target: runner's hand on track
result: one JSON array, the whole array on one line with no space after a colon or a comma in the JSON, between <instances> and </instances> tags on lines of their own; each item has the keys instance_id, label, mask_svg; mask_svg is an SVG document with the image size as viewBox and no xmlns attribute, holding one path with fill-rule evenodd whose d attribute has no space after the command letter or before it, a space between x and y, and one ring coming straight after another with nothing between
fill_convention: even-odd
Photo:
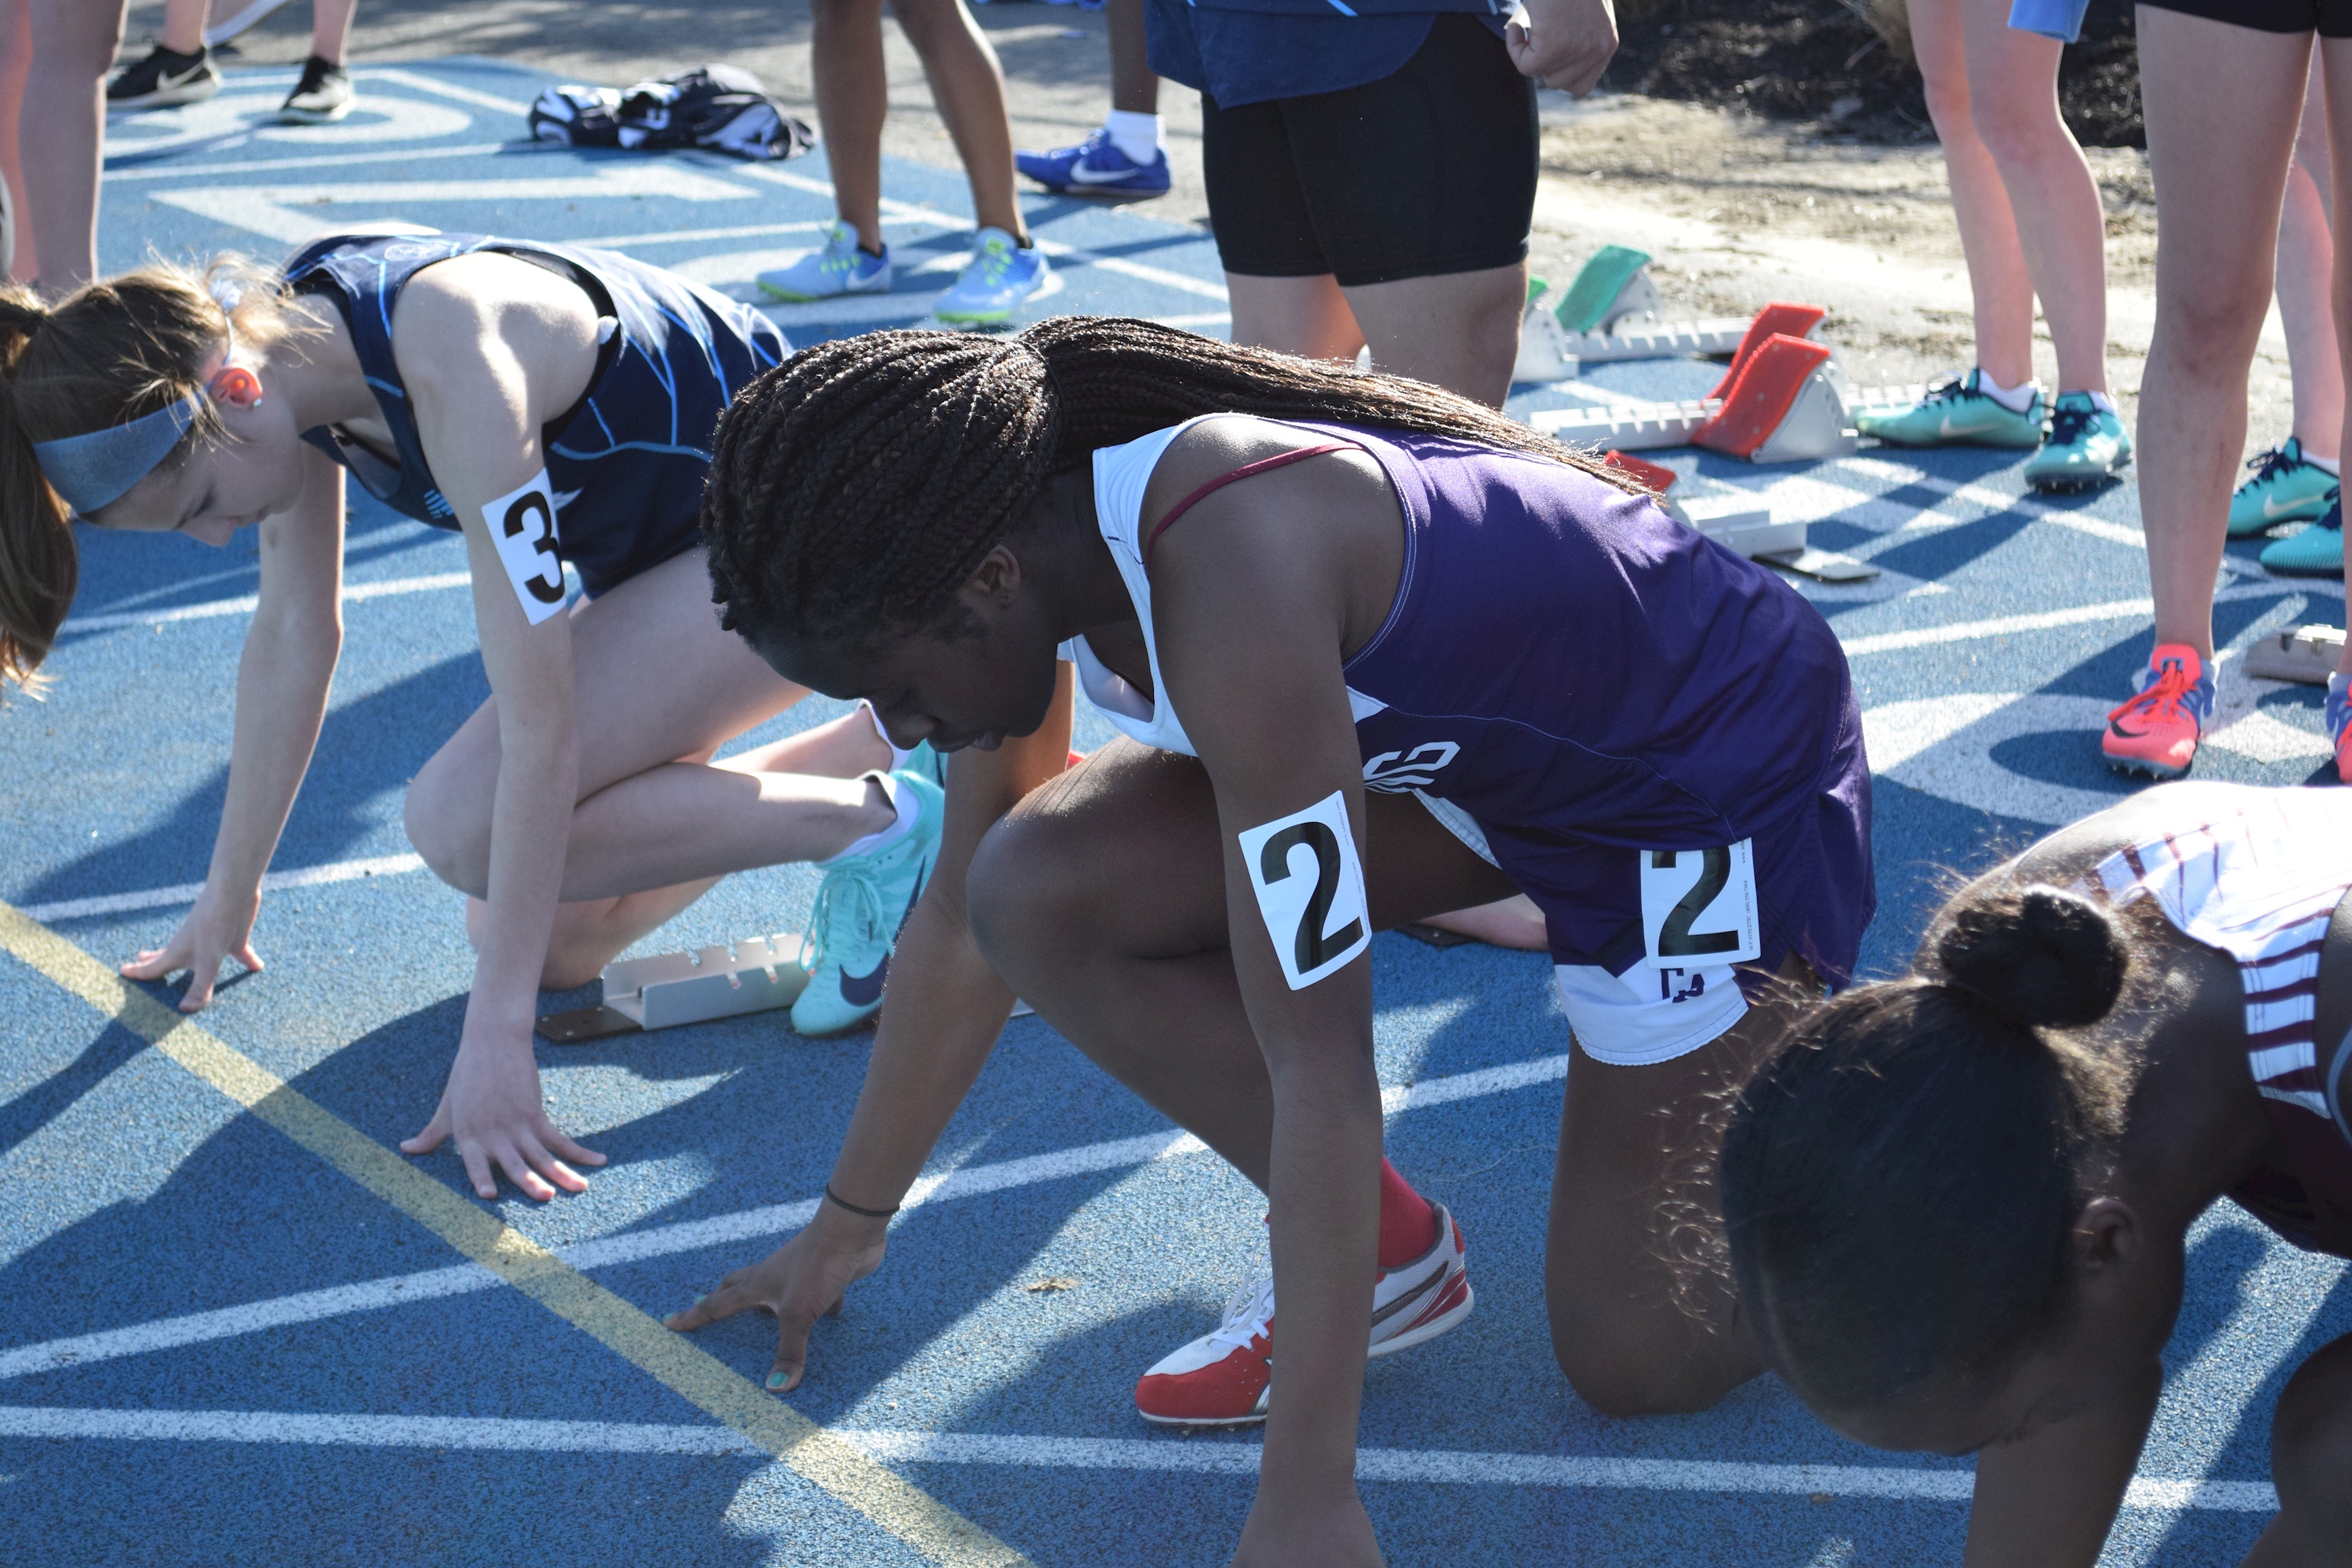
<instances>
[{"instance_id":1,"label":"runner's hand on track","mask_svg":"<svg viewBox=\"0 0 2352 1568\"><path fill-rule=\"evenodd\" d=\"M1370 1519L1354 1487L1343 1485L1311 1500L1297 1499L1262 1484L1232 1560L1233 1568L1380 1568L1383 1562Z\"/></svg>"},{"instance_id":2,"label":"runner's hand on track","mask_svg":"<svg viewBox=\"0 0 2352 1568\"><path fill-rule=\"evenodd\" d=\"M666 1321L670 1329L687 1332L753 1308L767 1310L778 1320L778 1346L766 1387L780 1394L799 1386L804 1372L810 1331L817 1318L839 1313L847 1286L875 1272L884 1258L887 1221L855 1215L821 1202L817 1216L802 1231L761 1262L727 1275L717 1289Z\"/></svg>"},{"instance_id":3,"label":"runner's hand on track","mask_svg":"<svg viewBox=\"0 0 2352 1568\"><path fill-rule=\"evenodd\" d=\"M554 1127L545 1115L537 1072L527 1037L519 1047L483 1043L470 1033L461 1043L438 1108L425 1130L399 1145L403 1152L416 1156L431 1152L454 1136L468 1178L479 1198L491 1201L498 1195L495 1172L501 1172L524 1194L541 1202L552 1200L556 1186L577 1194L588 1184L566 1162L601 1167L606 1157L574 1142Z\"/></svg>"},{"instance_id":4,"label":"runner's hand on track","mask_svg":"<svg viewBox=\"0 0 2352 1568\"><path fill-rule=\"evenodd\" d=\"M1541 84L1580 96L1592 90L1618 47L1619 37L1612 0L1522 0L1528 22L1513 21L1506 28L1506 43L1517 69Z\"/></svg>"},{"instance_id":5,"label":"runner's hand on track","mask_svg":"<svg viewBox=\"0 0 2352 1568\"><path fill-rule=\"evenodd\" d=\"M142 951L134 961L121 965L119 973L128 979L156 982L182 970L190 971L190 983L179 1005L181 1012L193 1015L207 1005L215 990L222 959L232 958L248 972L258 972L266 966L249 942L260 900L257 888L241 898L216 895L208 882L194 906L163 948Z\"/></svg>"}]
</instances>

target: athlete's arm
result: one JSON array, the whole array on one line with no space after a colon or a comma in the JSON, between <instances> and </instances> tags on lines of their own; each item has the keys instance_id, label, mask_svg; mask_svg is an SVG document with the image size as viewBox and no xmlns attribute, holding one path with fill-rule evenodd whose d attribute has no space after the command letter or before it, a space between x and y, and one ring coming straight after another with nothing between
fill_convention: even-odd
<instances>
[{"instance_id":1,"label":"athlete's arm","mask_svg":"<svg viewBox=\"0 0 2352 1568\"><path fill-rule=\"evenodd\" d=\"M601 1164L604 1158L563 1136L545 1116L531 1045L537 995L564 869L579 773L569 617L558 612L533 624L524 606L524 589L494 541L484 510L543 475L541 423L567 405L593 373L594 321L584 296L505 270L527 266L503 258L465 258L417 274L395 306L394 349L433 476L464 528L480 647L499 712L500 761L492 809L485 923L457 1052L441 1101L425 1129L401 1147L422 1154L454 1136L472 1186L483 1199L496 1197L496 1170L538 1200L586 1184L566 1162Z\"/></svg>"},{"instance_id":2,"label":"athlete's arm","mask_svg":"<svg viewBox=\"0 0 2352 1568\"><path fill-rule=\"evenodd\" d=\"M152 982L185 968L192 977L179 1006L191 1014L208 1005L225 956L255 972L264 965L249 939L260 901L260 885L294 802L320 733L342 637L340 595L344 524L342 470L326 456L305 447L303 487L297 506L259 524L260 577L257 609L243 647L236 685L230 773L208 874L197 901L168 942L121 966L124 976Z\"/></svg>"},{"instance_id":3,"label":"athlete's arm","mask_svg":"<svg viewBox=\"0 0 2352 1568\"><path fill-rule=\"evenodd\" d=\"M1380 1553L1354 1484L1355 1446L1377 1262L1377 1189L1383 1126L1372 1054L1370 981L1360 929L1334 936L1330 910L1362 910L1360 870L1365 824L1360 756L1340 658L1367 580L1362 479L1343 468L1367 459L1326 456L1217 491L1192 508L1157 542L1152 616L1164 683L1215 789L1224 856L1231 951L1244 1005L1266 1062L1276 1100L1270 1168L1270 1228L1280 1327L1278 1388L1267 1424L1260 1487L1235 1562L1273 1564L1376 1563ZM1184 453L1172 447L1147 496L1146 516L1157 516L1202 478L1190 470L1204 456L1217 470L1264 450ZM1242 837L1338 796L1349 838L1300 844L1297 826L1245 854ZM1276 913L1254 885L1253 872L1289 891L1313 881L1304 906ZM1322 938L1331 959L1358 949L1334 969L1314 955ZM1395 590L1391 569L1380 608Z\"/></svg>"},{"instance_id":4,"label":"athlete's arm","mask_svg":"<svg viewBox=\"0 0 2352 1568\"><path fill-rule=\"evenodd\" d=\"M1979 1451L1964 1563L1968 1568L2089 1568L2098 1561L2130 1481L2161 1393L2162 1364L2151 1361L2136 1381L2109 1404L2049 1426L2019 1441L1995 1445Z\"/></svg>"},{"instance_id":5,"label":"athlete's arm","mask_svg":"<svg viewBox=\"0 0 2352 1568\"><path fill-rule=\"evenodd\" d=\"M1064 664L1046 721L1031 736L1007 740L994 752L963 751L950 760L944 833L933 878L898 939L866 1081L828 1184L845 1202L877 1212L898 1206L979 1074L1009 1017L1014 997L979 952L965 914L966 875L981 839L1025 794L1062 772L1066 763L1074 684L1071 668ZM778 1321L778 1345L768 1385L784 1391L798 1385L805 1367L809 1332L816 1319L838 1310L846 1286L872 1273L882 1262L888 1220L861 1215L822 1200L808 1226L761 1262L730 1274L713 1293L667 1321L671 1328L687 1331L754 1307L769 1310Z\"/></svg>"}]
</instances>

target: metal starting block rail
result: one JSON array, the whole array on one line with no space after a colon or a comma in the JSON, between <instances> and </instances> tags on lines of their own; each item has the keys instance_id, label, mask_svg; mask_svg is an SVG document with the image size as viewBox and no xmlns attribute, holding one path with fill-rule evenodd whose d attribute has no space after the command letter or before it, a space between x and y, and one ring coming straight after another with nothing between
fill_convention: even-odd
<instances>
[{"instance_id":1,"label":"metal starting block rail","mask_svg":"<svg viewBox=\"0 0 2352 1568\"><path fill-rule=\"evenodd\" d=\"M1924 387L1844 388L1828 365L1794 398L1780 425L1753 455L1753 461L1774 462L1842 455L1854 450L1859 439L1852 432L1853 417L1859 413L1907 405L1924 394ZM1648 402L1537 412L1529 417L1535 428L1569 445L1633 451L1692 445L1699 430L1723 411L1722 400L1709 398L1666 402Z\"/></svg>"},{"instance_id":2,"label":"metal starting block rail","mask_svg":"<svg viewBox=\"0 0 2352 1568\"><path fill-rule=\"evenodd\" d=\"M2325 686L2337 668L2345 648L2347 631L2326 626L2305 626L2264 637L2245 651L2242 667L2247 674L2257 678Z\"/></svg>"}]
</instances>

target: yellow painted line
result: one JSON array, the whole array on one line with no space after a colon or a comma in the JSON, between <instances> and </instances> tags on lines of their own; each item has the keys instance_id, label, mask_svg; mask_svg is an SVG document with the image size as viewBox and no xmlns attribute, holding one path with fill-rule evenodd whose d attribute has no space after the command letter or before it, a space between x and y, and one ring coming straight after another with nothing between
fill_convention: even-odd
<instances>
[{"instance_id":1,"label":"yellow painted line","mask_svg":"<svg viewBox=\"0 0 2352 1568\"><path fill-rule=\"evenodd\" d=\"M476 1204L421 1173L394 1151L377 1143L187 1017L123 981L113 970L6 903L0 903L0 948L146 1041L200 1079L565 1321L584 1331L908 1544L950 1568L1026 1568L1025 1556L802 1415L629 1302L601 1287Z\"/></svg>"}]
</instances>

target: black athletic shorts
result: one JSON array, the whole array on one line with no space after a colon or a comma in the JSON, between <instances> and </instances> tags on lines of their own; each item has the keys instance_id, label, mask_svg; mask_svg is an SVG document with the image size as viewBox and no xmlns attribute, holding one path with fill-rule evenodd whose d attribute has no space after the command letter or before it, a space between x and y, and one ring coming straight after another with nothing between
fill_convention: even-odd
<instances>
[{"instance_id":1,"label":"black athletic shorts","mask_svg":"<svg viewBox=\"0 0 2352 1568\"><path fill-rule=\"evenodd\" d=\"M2352 37L2352 0L2139 0L2142 5L2260 31L2286 34L2316 32L2321 37L2334 38Z\"/></svg>"},{"instance_id":2,"label":"black athletic shorts","mask_svg":"<svg viewBox=\"0 0 2352 1568\"><path fill-rule=\"evenodd\" d=\"M1537 185L1538 127L1533 83L1515 69L1503 41L1473 15L1435 15L1428 39L1399 71L1363 87L1221 109L1205 91L1202 96L1206 186L1212 223L1223 265L1229 273L1265 277L1333 276L1345 287L1517 265L1525 258Z\"/></svg>"}]
</instances>

